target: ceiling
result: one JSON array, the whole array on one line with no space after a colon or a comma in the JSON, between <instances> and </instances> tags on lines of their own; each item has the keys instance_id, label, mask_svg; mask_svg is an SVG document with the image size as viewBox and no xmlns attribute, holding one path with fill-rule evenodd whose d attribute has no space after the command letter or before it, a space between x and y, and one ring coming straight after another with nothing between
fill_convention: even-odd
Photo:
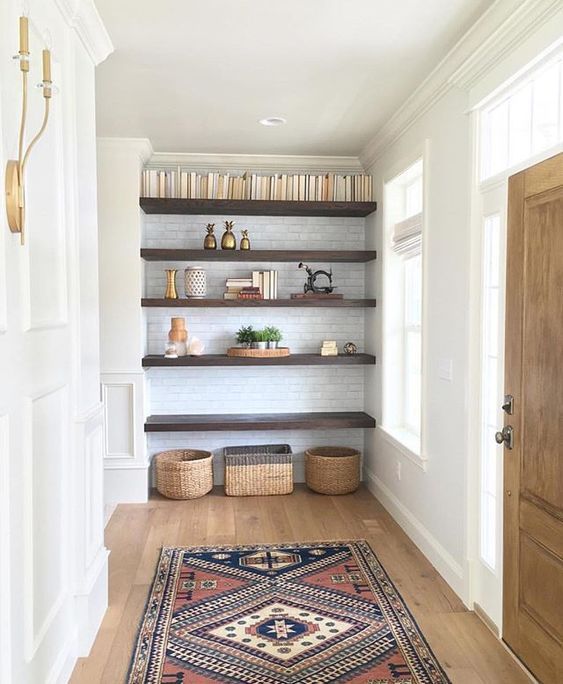
<instances>
[{"instance_id":1,"label":"ceiling","mask_svg":"<svg viewBox=\"0 0 563 684\"><path fill-rule=\"evenodd\" d=\"M116 50L97 70L98 136L148 137L156 151L250 154L357 155L365 145L493 0L282 0L100 0L96 3ZM258 119L270 116L286 117L287 125L267 128L258 124Z\"/></svg>"}]
</instances>

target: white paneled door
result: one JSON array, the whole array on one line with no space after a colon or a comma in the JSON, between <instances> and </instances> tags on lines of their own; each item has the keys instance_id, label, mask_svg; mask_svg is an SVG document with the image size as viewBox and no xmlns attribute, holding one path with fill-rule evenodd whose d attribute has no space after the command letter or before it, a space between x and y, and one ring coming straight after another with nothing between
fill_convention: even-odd
<instances>
[{"instance_id":1,"label":"white paneled door","mask_svg":"<svg viewBox=\"0 0 563 684\"><path fill-rule=\"evenodd\" d=\"M88 648L88 635L105 609L106 557L103 540L101 403L99 397L99 367L97 344L87 363L81 359L81 349L91 335L98 336L97 281L83 287L80 277L83 270L97 272L95 193L94 62L71 24L72 18L60 11L58 2L29 3L30 65L27 140L37 132L43 115L43 99L35 84L41 81L41 54L47 35L53 51L53 79L57 86L46 131L30 155L26 175L26 245L8 231L3 196L0 205L0 526L2 541L0 557L0 681L26 684L65 681L78 654ZM0 150L2 171L8 158L16 157L20 117L21 76L17 63L10 58L18 51L18 18L22 3L7 1L0 4ZM89 107L85 110L76 106L76 96L86 97Z\"/></svg>"}]
</instances>

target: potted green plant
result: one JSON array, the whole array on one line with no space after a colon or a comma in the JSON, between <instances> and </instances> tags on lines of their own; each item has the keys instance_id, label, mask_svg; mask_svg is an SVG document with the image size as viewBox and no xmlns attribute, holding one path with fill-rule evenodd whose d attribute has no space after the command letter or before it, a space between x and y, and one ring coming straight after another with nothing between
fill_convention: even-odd
<instances>
[{"instance_id":1,"label":"potted green plant","mask_svg":"<svg viewBox=\"0 0 563 684\"><path fill-rule=\"evenodd\" d=\"M252 347L258 349L266 349L267 345L267 342L265 330L257 330L253 332L253 340Z\"/></svg>"},{"instance_id":2,"label":"potted green plant","mask_svg":"<svg viewBox=\"0 0 563 684\"><path fill-rule=\"evenodd\" d=\"M254 336L255 332L252 326L242 326L237 332L236 336L236 340L238 344L245 348L249 348L254 341Z\"/></svg>"},{"instance_id":3,"label":"potted green plant","mask_svg":"<svg viewBox=\"0 0 563 684\"><path fill-rule=\"evenodd\" d=\"M272 326L268 326L264 328L264 332L266 336L267 348L272 349L276 349L283 336L281 332L277 327Z\"/></svg>"}]
</instances>

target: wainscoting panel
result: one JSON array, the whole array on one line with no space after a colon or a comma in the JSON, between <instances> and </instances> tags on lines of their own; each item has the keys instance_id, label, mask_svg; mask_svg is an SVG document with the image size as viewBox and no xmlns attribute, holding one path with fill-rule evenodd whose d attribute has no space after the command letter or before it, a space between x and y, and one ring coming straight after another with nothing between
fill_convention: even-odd
<instances>
[{"instance_id":1,"label":"wainscoting panel","mask_svg":"<svg viewBox=\"0 0 563 684\"><path fill-rule=\"evenodd\" d=\"M58 541L66 536L65 531L68 524L68 445L66 428L68 417L68 386L64 385L50 389L27 400L28 408L28 427L31 440L28 446L25 462L25 476L29 483L25 490L30 493L24 505L26 605L25 612L27 658L31 660L63 605L68 589L65 547Z\"/></svg>"}]
</instances>

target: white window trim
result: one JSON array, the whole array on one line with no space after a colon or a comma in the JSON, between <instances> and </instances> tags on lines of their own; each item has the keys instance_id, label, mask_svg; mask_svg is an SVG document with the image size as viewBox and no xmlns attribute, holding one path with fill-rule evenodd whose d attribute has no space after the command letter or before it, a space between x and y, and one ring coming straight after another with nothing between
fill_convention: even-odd
<instances>
[{"instance_id":1,"label":"white window trim","mask_svg":"<svg viewBox=\"0 0 563 684\"><path fill-rule=\"evenodd\" d=\"M421 368L422 372L421 385L421 433L414 450L412 447L412 435L405 435L405 431L385 426L385 420L380 421L377 429L385 441L396 449L402 455L425 472L430 458L427 451L426 408L428 404L428 373L427 350L428 310L426 295L428 282L427 261L427 242L428 232L426 219L430 214L429 188L430 176L429 166L430 156L430 139L425 139L419 144L414 146L408 155L396 161L382 179L383 188L406 169L415 164L417 160L422 159L423 165L423 197L422 224L425 236L422 242L421 258L422 262L422 306L421 317L422 333ZM383 333L382 338L382 360L385 367L386 350L387 342ZM385 401L385 371L382 386L382 405ZM384 262L383 283L387 282L386 263ZM386 305L384 296L382 310L384 319ZM384 225L387 231L388 220L384 215ZM381 328L385 331L385 323Z\"/></svg>"}]
</instances>

